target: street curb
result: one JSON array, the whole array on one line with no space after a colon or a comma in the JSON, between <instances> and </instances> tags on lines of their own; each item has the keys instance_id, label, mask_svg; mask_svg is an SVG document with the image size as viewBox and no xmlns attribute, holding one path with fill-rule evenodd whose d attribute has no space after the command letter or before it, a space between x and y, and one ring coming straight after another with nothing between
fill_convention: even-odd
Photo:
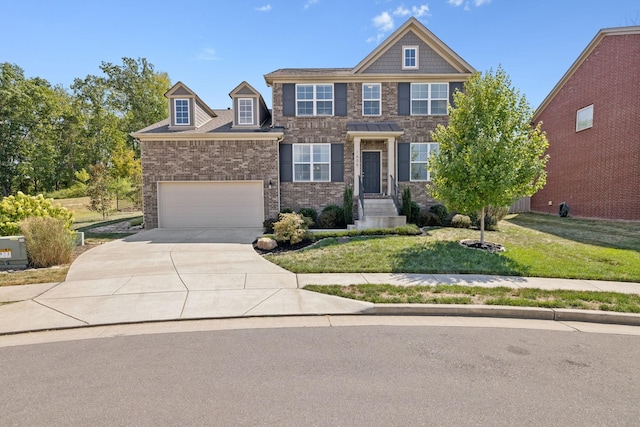
<instances>
[{"instance_id":1,"label":"street curb","mask_svg":"<svg viewBox=\"0 0 640 427\"><path fill-rule=\"evenodd\" d=\"M582 322L640 326L640 314L611 312L588 310L522 307L499 306L440 304L375 304L373 308L362 311L361 314L372 315L400 316L404 315L421 316L443 316L476 317L511 318L545 320Z\"/></svg>"}]
</instances>

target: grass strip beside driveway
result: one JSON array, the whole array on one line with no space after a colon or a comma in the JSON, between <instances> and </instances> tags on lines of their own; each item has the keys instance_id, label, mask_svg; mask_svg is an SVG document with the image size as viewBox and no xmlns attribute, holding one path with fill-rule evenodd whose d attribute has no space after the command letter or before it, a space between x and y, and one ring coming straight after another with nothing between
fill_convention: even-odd
<instances>
[{"instance_id":1,"label":"grass strip beside driveway","mask_svg":"<svg viewBox=\"0 0 640 427\"><path fill-rule=\"evenodd\" d=\"M529 307L582 309L632 313L640 313L640 295L609 292L561 290L545 290L530 288L520 288L516 289L505 287L488 288L475 286L449 285L403 287L386 284L346 285L308 285L303 289L321 293L380 304L398 304L403 303L426 304L472 304Z\"/></svg>"}]
</instances>

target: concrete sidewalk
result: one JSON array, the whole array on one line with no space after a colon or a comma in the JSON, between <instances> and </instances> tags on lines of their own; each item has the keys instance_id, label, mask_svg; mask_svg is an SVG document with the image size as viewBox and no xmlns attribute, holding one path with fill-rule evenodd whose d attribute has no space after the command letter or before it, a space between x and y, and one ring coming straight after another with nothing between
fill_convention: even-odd
<instances>
[{"instance_id":1,"label":"concrete sidewalk","mask_svg":"<svg viewBox=\"0 0 640 427\"><path fill-rule=\"evenodd\" d=\"M57 283L4 287L0 287L0 303L11 302L0 306L0 334L102 325L170 320L278 316L357 314L467 316L500 317L595 322L640 325L640 315L594 311L482 306L409 304L391 304L379 305L310 292L301 288L311 284L351 284L384 283L400 286L451 284L492 287L503 286L518 288L564 289L629 293L640 293L640 283L473 275L407 274L296 274L279 271L264 274L245 272L225 273L217 272L169 274L148 272L146 276L126 276L76 280Z\"/></svg>"}]
</instances>

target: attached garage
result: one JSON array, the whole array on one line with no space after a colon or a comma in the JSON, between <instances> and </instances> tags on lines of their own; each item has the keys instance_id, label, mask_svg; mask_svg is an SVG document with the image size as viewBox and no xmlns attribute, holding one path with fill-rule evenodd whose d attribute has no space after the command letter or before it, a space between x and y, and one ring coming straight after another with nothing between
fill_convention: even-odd
<instances>
[{"instance_id":1,"label":"attached garage","mask_svg":"<svg viewBox=\"0 0 640 427\"><path fill-rule=\"evenodd\" d=\"M190 181L186 182L164 181L158 183L158 227L163 228L180 228L201 227L224 228L262 227L264 218L264 198L262 181Z\"/></svg>"}]
</instances>

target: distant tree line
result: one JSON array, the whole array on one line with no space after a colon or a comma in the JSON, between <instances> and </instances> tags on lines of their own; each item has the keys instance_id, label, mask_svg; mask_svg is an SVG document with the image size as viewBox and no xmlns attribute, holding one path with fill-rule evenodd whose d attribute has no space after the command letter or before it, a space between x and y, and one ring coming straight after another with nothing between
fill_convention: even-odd
<instances>
[{"instance_id":1,"label":"distant tree line","mask_svg":"<svg viewBox=\"0 0 640 427\"><path fill-rule=\"evenodd\" d=\"M168 106L164 95L171 85L168 73L154 71L153 65L143 58L123 58L121 66L104 62L100 65L101 75L89 75L84 78L76 78L70 88L50 84L47 80L37 77L27 79L18 64L0 63L0 190L2 197L22 191L27 194L49 193L74 187L82 189L91 184L91 175L104 174L115 188L131 187L132 191L141 191L141 171L138 148L130 133L168 117Z\"/></svg>"}]
</instances>

